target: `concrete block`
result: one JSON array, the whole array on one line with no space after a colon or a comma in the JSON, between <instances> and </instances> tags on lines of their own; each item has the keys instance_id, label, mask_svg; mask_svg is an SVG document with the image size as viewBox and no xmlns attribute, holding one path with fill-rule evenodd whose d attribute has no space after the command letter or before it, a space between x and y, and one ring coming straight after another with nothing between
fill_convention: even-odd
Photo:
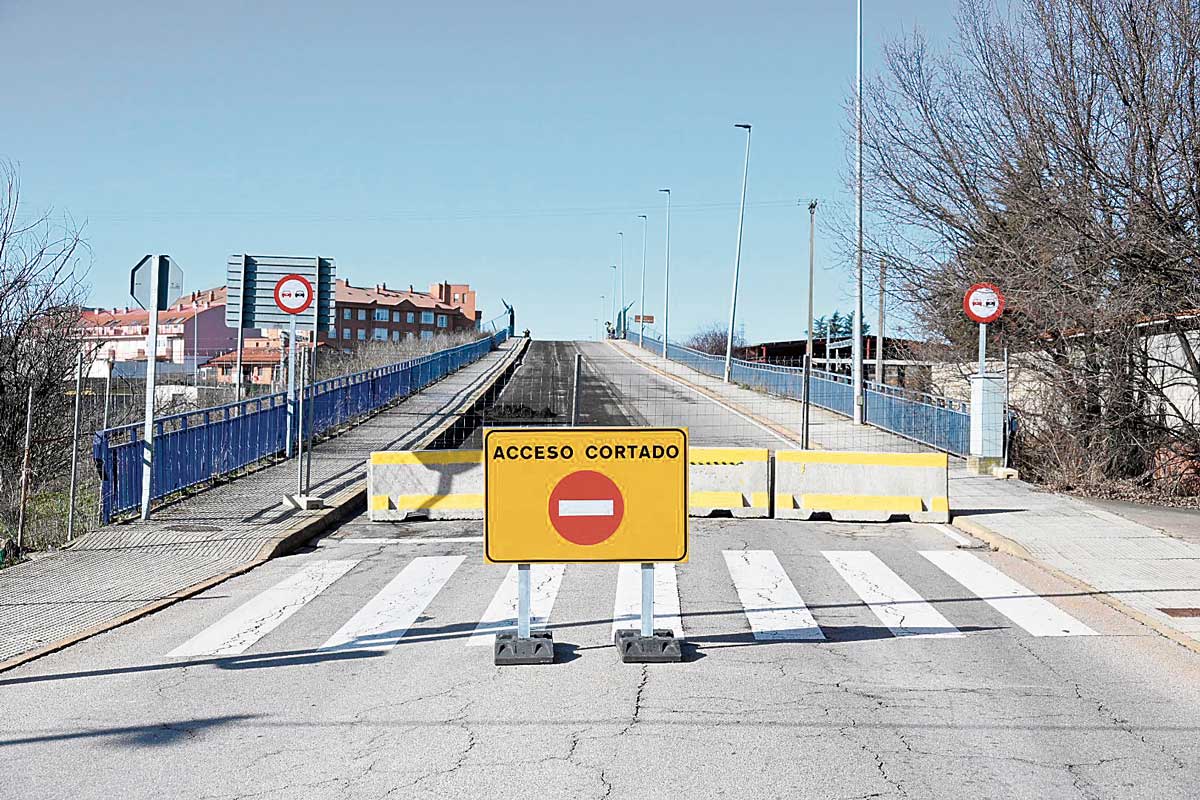
<instances>
[{"instance_id":1,"label":"concrete block","mask_svg":"<svg viewBox=\"0 0 1200 800\"><path fill-rule=\"evenodd\" d=\"M422 451L385 451L372 453L368 462L367 479L368 516L371 521L401 521L414 518L441 519L482 519L484 510L482 450L426 450Z\"/></svg>"},{"instance_id":2,"label":"concrete block","mask_svg":"<svg viewBox=\"0 0 1200 800\"><path fill-rule=\"evenodd\" d=\"M942 453L891 453L786 450L775 453L775 514L776 518L809 519L814 513L827 512L835 521L884 522L895 516L907 516L912 522L949 522L948 485L948 457Z\"/></svg>"},{"instance_id":3,"label":"concrete block","mask_svg":"<svg viewBox=\"0 0 1200 800\"><path fill-rule=\"evenodd\" d=\"M769 450L762 448L725 448L689 447L689 516L703 517L719 511L726 512L737 518L767 518L770 512L769 480L770 476Z\"/></svg>"},{"instance_id":4,"label":"concrete block","mask_svg":"<svg viewBox=\"0 0 1200 800\"><path fill-rule=\"evenodd\" d=\"M991 472L993 477L1002 480L1019 479L1019 474L1018 470L1011 468L997 466L992 468Z\"/></svg>"},{"instance_id":5,"label":"concrete block","mask_svg":"<svg viewBox=\"0 0 1200 800\"><path fill-rule=\"evenodd\" d=\"M640 629L621 629L614 634L614 643L618 649L623 663L669 663L682 661L681 640L675 638L673 631L666 629L656 629L651 637L642 637Z\"/></svg>"},{"instance_id":6,"label":"concrete block","mask_svg":"<svg viewBox=\"0 0 1200 800\"><path fill-rule=\"evenodd\" d=\"M325 504L322 498L312 495L306 495L294 494L285 496L284 503L287 507L306 511L311 510L318 510L324 508Z\"/></svg>"},{"instance_id":7,"label":"concrete block","mask_svg":"<svg viewBox=\"0 0 1200 800\"><path fill-rule=\"evenodd\" d=\"M554 662L554 646L552 633L548 631L533 631L527 639L518 638L515 633L501 633L496 635L494 645L494 664L498 666L511 665L525 665L550 664Z\"/></svg>"}]
</instances>

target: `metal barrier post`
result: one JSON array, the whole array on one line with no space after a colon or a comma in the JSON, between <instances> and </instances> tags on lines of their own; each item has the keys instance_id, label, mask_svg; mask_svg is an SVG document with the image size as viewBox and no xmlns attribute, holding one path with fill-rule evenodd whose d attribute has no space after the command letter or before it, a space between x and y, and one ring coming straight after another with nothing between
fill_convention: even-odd
<instances>
[{"instance_id":1,"label":"metal barrier post","mask_svg":"<svg viewBox=\"0 0 1200 800\"><path fill-rule=\"evenodd\" d=\"M641 636L649 638L654 636L653 621L654 614L653 610L654 602L654 563L642 563L641 568Z\"/></svg>"},{"instance_id":2,"label":"metal barrier post","mask_svg":"<svg viewBox=\"0 0 1200 800\"><path fill-rule=\"evenodd\" d=\"M810 448L810 441L809 437L810 429L810 392L811 370L811 355L806 353L804 357L803 368L802 407L802 448L806 450Z\"/></svg>"},{"instance_id":3,"label":"metal barrier post","mask_svg":"<svg viewBox=\"0 0 1200 800\"><path fill-rule=\"evenodd\" d=\"M571 425L576 426L578 421L580 390L581 362L581 354L576 352L574 360L573 385L573 390L571 410Z\"/></svg>"},{"instance_id":4,"label":"metal barrier post","mask_svg":"<svg viewBox=\"0 0 1200 800\"><path fill-rule=\"evenodd\" d=\"M530 639L531 615L531 594L530 563L518 564L518 626L517 635L519 639Z\"/></svg>"}]
</instances>

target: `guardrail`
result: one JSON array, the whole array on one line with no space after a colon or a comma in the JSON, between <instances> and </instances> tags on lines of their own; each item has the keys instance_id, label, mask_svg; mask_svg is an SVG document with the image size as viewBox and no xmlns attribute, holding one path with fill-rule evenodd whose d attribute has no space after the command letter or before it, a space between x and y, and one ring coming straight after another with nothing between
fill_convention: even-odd
<instances>
[{"instance_id":1,"label":"guardrail","mask_svg":"<svg viewBox=\"0 0 1200 800\"><path fill-rule=\"evenodd\" d=\"M970 415L968 403L867 381L865 385L865 420L874 426L958 456L968 456L970 443ZM734 382L772 394L796 400L803 398L803 367L764 364L734 359L731 366L731 377ZM853 416L853 391L850 377L815 369L811 371L810 402L815 406L849 418ZM714 377L724 378L724 358L700 352L680 345L668 343L667 358ZM662 355L662 341L646 335L643 347L654 354ZM1015 418L1009 413L1010 434L1015 425Z\"/></svg>"},{"instance_id":2,"label":"guardrail","mask_svg":"<svg viewBox=\"0 0 1200 800\"><path fill-rule=\"evenodd\" d=\"M284 452L287 434L286 393L277 393L226 405L164 417L155 421L152 502L216 480ZM507 329L473 342L388 366L338 377L313 384L305 393L306 417L311 407L313 435L321 435L418 391L462 367L481 358L508 338ZM97 431L93 438L93 457L101 478L101 525L139 508L141 502L143 422Z\"/></svg>"}]
</instances>

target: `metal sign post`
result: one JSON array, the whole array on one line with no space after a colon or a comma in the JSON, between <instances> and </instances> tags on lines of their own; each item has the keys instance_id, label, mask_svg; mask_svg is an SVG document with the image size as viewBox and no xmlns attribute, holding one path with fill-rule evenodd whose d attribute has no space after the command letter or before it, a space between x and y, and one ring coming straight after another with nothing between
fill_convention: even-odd
<instances>
[{"instance_id":1,"label":"metal sign post","mask_svg":"<svg viewBox=\"0 0 1200 800\"><path fill-rule=\"evenodd\" d=\"M287 431L285 455L291 457L294 438L297 461L297 490L295 494L286 496L285 502L304 511L323 507L323 500L307 495L307 471L304 458L305 426L304 401L308 360L305 349L301 352L300 385L297 387L297 349L300 345L297 334L297 317L313 307L316 293L311 282L301 274L289 273L276 280L272 293L274 303L278 310L289 317L287 412ZM314 322L314 337L318 326Z\"/></svg>"},{"instance_id":2,"label":"metal sign post","mask_svg":"<svg viewBox=\"0 0 1200 800\"><path fill-rule=\"evenodd\" d=\"M148 307L148 327L146 351L147 359L146 370L143 442L141 513L141 520L149 520L151 510L154 437L155 391L157 348L158 306L156 301L159 291L159 270L157 269L158 257L153 256L150 270L150 296L152 303Z\"/></svg>"},{"instance_id":3,"label":"metal sign post","mask_svg":"<svg viewBox=\"0 0 1200 800\"><path fill-rule=\"evenodd\" d=\"M654 572L655 566L653 562L641 564L641 628L640 632L642 637L648 639L654 636L653 620L654 594Z\"/></svg>"},{"instance_id":4,"label":"metal sign post","mask_svg":"<svg viewBox=\"0 0 1200 800\"><path fill-rule=\"evenodd\" d=\"M289 325L287 351L287 378L286 403L286 426L285 457L290 459L293 455L293 444L296 434L296 357L296 323L294 315Z\"/></svg>"},{"instance_id":5,"label":"metal sign post","mask_svg":"<svg viewBox=\"0 0 1200 800\"><path fill-rule=\"evenodd\" d=\"M987 325L1000 318L1005 306L1005 299L998 287L989 283L977 283L969 288L963 298L963 308L967 317L979 325L978 353L978 373L971 377L970 446L967 465L969 470L978 474L989 474L993 468L1003 465L1005 442L1005 423L1004 376L986 374Z\"/></svg>"}]
</instances>

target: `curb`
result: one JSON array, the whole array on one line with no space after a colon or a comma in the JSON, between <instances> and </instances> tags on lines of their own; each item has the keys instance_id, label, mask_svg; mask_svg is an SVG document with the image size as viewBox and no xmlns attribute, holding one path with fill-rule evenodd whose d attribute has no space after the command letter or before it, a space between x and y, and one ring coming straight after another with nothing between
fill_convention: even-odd
<instances>
[{"instance_id":1,"label":"curb","mask_svg":"<svg viewBox=\"0 0 1200 800\"><path fill-rule=\"evenodd\" d=\"M1200 641L1182 632L1111 595L1058 568L1032 556L1023 546L1009 538L968 517L956 516L951 519L952 526L979 539L987 544L994 550L1025 560L1075 588L1084 592L1127 617L1148 627L1186 649L1200 655Z\"/></svg>"},{"instance_id":2,"label":"curb","mask_svg":"<svg viewBox=\"0 0 1200 800\"><path fill-rule=\"evenodd\" d=\"M0 662L0 672L4 672L157 612L182 600L192 597L218 585L229 579L248 572L275 558L290 554L311 540L338 526L358 512L366 509L366 477L362 481L344 490L324 509L298 521L288 529L264 543L253 559L223 573L201 581L153 602L79 632ZM487 383L472 402L471 407L506 373L508 364L503 364L495 373L496 379ZM517 361L530 343L527 338L523 343L513 348L510 362ZM449 420L423 441L434 441L455 421Z\"/></svg>"}]
</instances>

